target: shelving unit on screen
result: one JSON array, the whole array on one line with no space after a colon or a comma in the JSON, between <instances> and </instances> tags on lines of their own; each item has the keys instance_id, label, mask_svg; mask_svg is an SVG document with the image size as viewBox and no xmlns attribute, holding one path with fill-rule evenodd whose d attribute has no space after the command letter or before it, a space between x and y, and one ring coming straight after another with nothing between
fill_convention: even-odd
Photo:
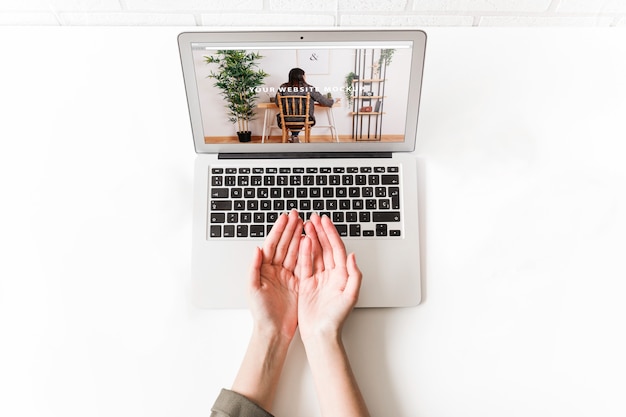
<instances>
[{"instance_id":1,"label":"shelving unit on screen","mask_svg":"<svg viewBox=\"0 0 626 417\"><path fill-rule=\"evenodd\" d=\"M386 57L394 50L380 49L356 49L355 54L355 59L352 83L353 92L352 101L352 110L350 114L352 118L352 139L356 141L380 141L382 137L382 129L384 112L385 88L385 80L388 60Z\"/></svg>"}]
</instances>

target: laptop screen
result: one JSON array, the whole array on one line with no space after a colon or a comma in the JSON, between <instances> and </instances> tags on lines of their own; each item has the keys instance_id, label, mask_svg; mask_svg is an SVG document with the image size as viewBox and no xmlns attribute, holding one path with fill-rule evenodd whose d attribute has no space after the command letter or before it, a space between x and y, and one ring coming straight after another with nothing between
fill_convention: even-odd
<instances>
[{"instance_id":1,"label":"laptop screen","mask_svg":"<svg viewBox=\"0 0 626 417\"><path fill-rule=\"evenodd\" d=\"M200 153L213 152L280 152L389 151L414 149L425 46L425 34L420 31L316 31L312 32L221 32L183 33L178 38L196 151ZM305 127L287 123L283 126L282 120L298 122L303 119L280 119L279 97L309 95L309 114L312 122L307 135Z\"/></svg>"}]
</instances>

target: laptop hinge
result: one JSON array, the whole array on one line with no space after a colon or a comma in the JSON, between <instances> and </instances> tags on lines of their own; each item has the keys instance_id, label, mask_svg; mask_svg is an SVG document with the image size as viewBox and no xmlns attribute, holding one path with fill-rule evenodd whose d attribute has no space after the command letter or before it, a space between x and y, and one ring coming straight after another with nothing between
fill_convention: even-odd
<instances>
[{"instance_id":1,"label":"laptop hinge","mask_svg":"<svg viewBox=\"0 0 626 417\"><path fill-rule=\"evenodd\" d=\"M392 158L392 152L286 152L282 153L218 153L218 159L330 159L353 158L357 158L361 159L366 158Z\"/></svg>"}]
</instances>

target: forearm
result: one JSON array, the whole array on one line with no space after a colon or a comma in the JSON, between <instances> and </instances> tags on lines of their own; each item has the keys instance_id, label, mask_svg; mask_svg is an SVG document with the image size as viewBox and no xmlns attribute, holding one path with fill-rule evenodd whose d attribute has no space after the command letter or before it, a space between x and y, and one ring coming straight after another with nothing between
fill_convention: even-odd
<instances>
[{"instance_id":1,"label":"forearm","mask_svg":"<svg viewBox=\"0 0 626 417\"><path fill-rule=\"evenodd\" d=\"M232 386L232 390L246 397L266 410L270 410L274 400L277 386L291 341L283 336L255 329L238 373Z\"/></svg>"},{"instance_id":2,"label":"forearm","mask_svg":"<svg viewBox=\"0 0 626 417\"><path fill-rule=\"evenodd\" d=\"M364 417L370 415L353 373L344 347L340 336L317 338L305 342L305 349L315 384L321 409L322 417Z\"/></svg>"}]
</instances>

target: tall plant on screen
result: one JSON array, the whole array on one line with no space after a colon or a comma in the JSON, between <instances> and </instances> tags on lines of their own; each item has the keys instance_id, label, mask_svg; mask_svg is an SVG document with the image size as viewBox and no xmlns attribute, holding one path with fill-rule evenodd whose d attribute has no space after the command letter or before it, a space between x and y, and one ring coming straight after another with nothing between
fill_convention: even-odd
<instances>
[{"instance_id":1,"label":"tall plant on screen","mask_svg":"<svg viewBox=\"0 0 626 417\"><path fill-rule=\"evenodd\" d=\"M257 66L262 57L259 53L242 50L218 50L214 55L204 56L206 64L217 64L217 69L211 72L208 77L216 80L214 85L219 88L226 101L226 105L230 122L237 123L239 141L246 142L251 140L251 132L249 128L249 122L254 118L256 102L258 95L257 89L263 85L265 77L269 75Z\"/></svg>"}]
</instances>

